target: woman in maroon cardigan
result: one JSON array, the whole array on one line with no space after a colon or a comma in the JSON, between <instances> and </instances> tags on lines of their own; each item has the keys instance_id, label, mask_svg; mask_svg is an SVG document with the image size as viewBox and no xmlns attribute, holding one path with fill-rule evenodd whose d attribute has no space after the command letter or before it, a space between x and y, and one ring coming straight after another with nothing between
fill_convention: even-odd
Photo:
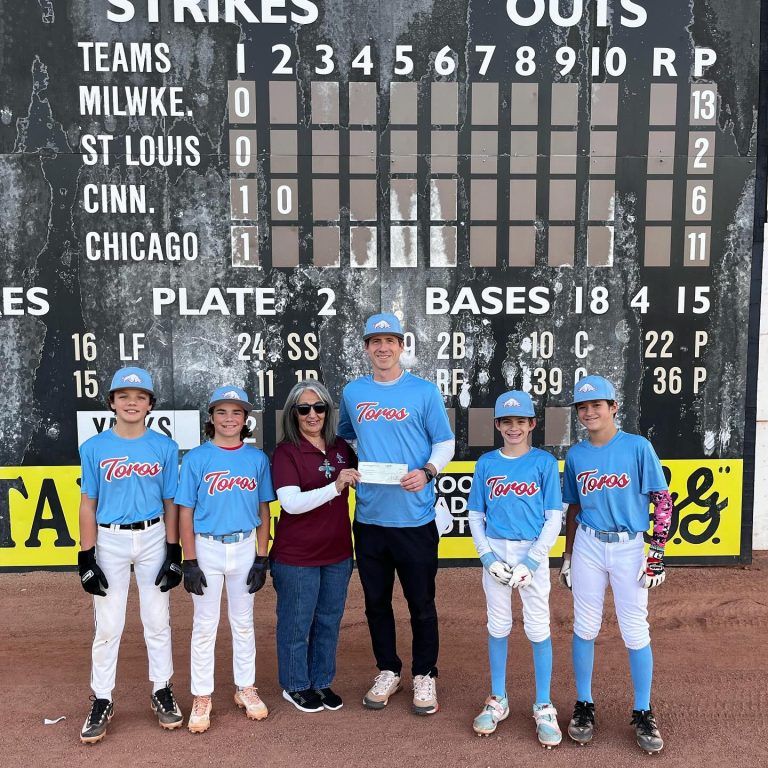
<instances>
[{"instance_id":1,"label":"woman in maroon cardigan","mask_svg":"<svg viewBox=\"0 0 768 768\"><path fill-rule=\"evenodd\" d=\"M336 417L333 403L327 389L317 381L305 380L294 386L288 396L282 412L282 439L275 449L272 461L273 485L282 507L270 556L273 581L277 594L277 625L276 634L279 682L283 688L283 697L303 712L341 709L342 700L330 687L335 675L338 635L352 569L352 542L348 501L349 489L359 478L356 456L348 444L336 435Z\"/></svg>"}]
</instances>

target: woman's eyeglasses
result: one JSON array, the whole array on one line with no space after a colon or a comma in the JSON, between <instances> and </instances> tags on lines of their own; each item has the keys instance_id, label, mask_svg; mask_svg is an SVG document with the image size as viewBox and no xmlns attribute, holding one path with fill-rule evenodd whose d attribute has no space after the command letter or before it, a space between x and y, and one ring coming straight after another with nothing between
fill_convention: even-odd
<instances>
[{"instance_id":1,"label":"woman's eyeglasses","mask_svg":"<svg viewBox=\"0 0 768 768\"><path fill-rule=\"evenodd\" d=\"M320 402L317 403L307 404L308 403L296 404L294 407L298 414L302 416L308 416L311 409L317 414L324 414L327 410L327 404Z\"/></svg>"}]
</instances>

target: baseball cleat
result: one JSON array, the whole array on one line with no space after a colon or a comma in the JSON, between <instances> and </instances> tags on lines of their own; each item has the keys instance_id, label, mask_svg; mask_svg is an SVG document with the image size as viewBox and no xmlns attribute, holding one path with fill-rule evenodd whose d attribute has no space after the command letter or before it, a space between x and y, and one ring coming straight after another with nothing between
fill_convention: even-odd
<instances>
[{"instance_id":1,"label":"baseball cleat","mask_svg":"<svg viewBox=\"0 0 768 768\"><path fill-rule=\"evenodd\" d=\"M573 716L568 727L568 734L570 738L581 745L585 745L592 740L595 722L595 710L593 702L577 701L574 708Z\"/></svg>"},{"instance_id":2,"label":"baseball cleat","mask_svg":"<svg viewBox=\"0 0 768 768\"><path fill-rule=\"evenodd\" d=\"M210 726L210 717L212 710L212 701L211 696L195 696L191 712L188 721L188 730L192 733L202 733L208 730Z\"/></svg>"},{"instance_id":3,"label":"baseball cleat","mask_svg":"<svg viewBox=\"0 0 768 768\"><path fill-rule=\"evenodd\" d=\"M268 715L268 711L267 707L260 697L257 689L253 686L249 686L241 689L239 687L234 694L234 701L239 708L244 709L248 719L257 720L265 719Z\"/></svg>"},{"instance_id":4,"label":"baseball cleat","mask_svg":"<svg viewBox=\"0 0 768 768\"><path fill-rule=\"evenodd\" d=\"M473 730L479 736L487 736L495 732L498 723L508 717L509 714L508 697L498 697L491 695L486 699L481 712L473 721Z\"/></svg>"},{"instance_id":5,"label":"baseball cleat","mask_svg":"<svg viewBox=\"0 0 768 768\"><path fill-rule=\"evenodd\" d=\"M435 713L439 710L439 706L436 695L436 686L435 679L429 674L427 675L416 675L413 680L413 688L414 692L413 701L413 710L415 714L422 715L430 715Z\"/></svg>"},{"instance_id":6,"label":"baseball cleat","mask_svg":"<svg viewBox=\"0 0 768 768\"><path fill-rule=\"evenodd\" d=\"M387 705L389 698L401 689L400 675L388 670L382 670L376 677L373 685L365 695L363 701L364 706L370 709L382 709Z\"/></svg>"},{"instance_id":7,"label":"baseball cleat","mask_svg":"<svg viewBox=\"0 0 768 768\"><path fill-rule=\"evenodd\" d=\"M171 730L182 726L183 722L183 717L172 691L172 685L168 684L167 686L154 692L151 696L151 707L157 716L159 724L162 728Z\"/></svg>"},{"instance_id":8,"label":"baseball cleat","mask_svg":"<svg viewBox=\"0 0 768 768\"><path fill-rule=\"evenodd\" d=\"M80 737L81 743L88 744L93 744L102 740L106 733L108 724L112 718L114 709L114 705L111 700L98 698L92 695L89 699L93 702L89 713L81 730Z\"/></svg>"},{"instance_id":9,"label":"baseball cleat","mask_svg":"<svg viewBox=\"0 0 768 768\"><path fill-rule=\"evenodd\" d=\"M550 703L545 704L535 704L533 708L533 716L535 720L537 736L541 745L547 749L551 749L561 743L562 738L562 734L557 721L557 711Z\"/></svg>"},{"instance_id":10,"label":"baseball cleat","mask_svg":"<svg viewBox=\"0 0 768 768\"><path fill-rule=\"evenodd\" d=\"M663 740L658 729L655 717L651 709L646 710L633 710L631 723L635 728L637 745L642 749L649 754L654 754L660 752L664 745Z\"/></svg>"}]
</instances>

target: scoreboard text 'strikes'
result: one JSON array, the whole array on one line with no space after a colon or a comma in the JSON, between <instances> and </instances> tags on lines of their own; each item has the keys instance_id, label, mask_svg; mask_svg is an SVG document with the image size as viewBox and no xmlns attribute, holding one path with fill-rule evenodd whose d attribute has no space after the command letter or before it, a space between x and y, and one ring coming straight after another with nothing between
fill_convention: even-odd
<instances>
[{"instance_id":1,"label":"scoreboard text 'strikes'","mask_svg":"<svg viewBox=\"0 0 768 768\"><path fill-rule=\"evenodd\" d=\"M253 596L265 583L268 565L269 503L275 499L269 462L263 451L242 441L251 434L246 422L253 405L238 385L221 386L211 395L206 433L210 440L186 455L178 481L178 446L172 439L146 428L145 419L156 402L151 374L138 367L116 371L108 395L116 424L83 443L78 567L83 588L93 596L96 623L92 657L92 705L79 736L84 744L102 740L115 710L112 695L132 567L138 584L152 685L151 705L162 728L177 729L184 721L170 681L173 671L167 594L183 580L196 608L192 636L192 690L195 697L187 728L196 734L211 726L214 649L221 591L226 584L233 632L234 702L253 720L265 720L269 711L256 689ZM591 686L595 638L600 630L604 588L611 579L623 641L628 648L634 695L632 722L639 747L652 754L664 747L650 702L653 665L647 616L648 590L665 581L664 553L674 507L659 460L646 439L619 430L613 421L618 408L613 384L594 374L577 381L572 405L589 436L568 451L562 495L556 458L528 444L536 419L530 395L521 391L504 392L495 403L494 422L504 446L486 453L477 461L468 501L469 524L483 567L483 587L487 598L490 694L472 725L477 734L488 735L510 714L506 684L507 639L512 627L511 596L516 589L523 603L524 630L532 645L536 686L533 714L538 742L550 749L563 739L551 695L552 647L550 636L548 555L562 527L563 500L568 504L565 553L560 578L574 593L573 661L578 699L566 732L582 746L592 740L597 716ZM382 710L401 686L402 663L396 652L391 596L395 565L410 607L413 632L413 712L430 716L439 710L437 691L438 624L434 599L440 529L435 514L436 478L452 459L455 443L438 387L401 368L404 337L397 316L382 313L367 320L364 344L374 374L349 383L342 394L339 426L328 390L310 379L295 386L287 405L301 415L299 436L292 419L283 420L284 437L296 442L284 455L321 463L305 491L301 475L281 469L282 514L323 524L331 503L348 485L358 487L354 526L359 577L363 582L367 618L379 673L362 701L367 708ZM282 696L304 712L340 709L344 702L330 687L336 669L330 658L311 673L323 679L292 682ZM362 461L401 464L406 470L398 485L371 483L359 472L341 437L355 440ZM352 559L344 546L343 563L326 565L341 577L332 614L340 625ZM335 655L338 628L313 652L311 636L303 655ZM280 555L272 553L283 586L299 577L284 561L286 537ZM650 500L655 509L650 551L643 547ZM278 631L278 656L284 663L294 651L280 645L287 635ZM343 539L351 539L345 500L341 514ZM278 609L278 627L288 619L284 602ZM300 572L327 566L320 562Z\"/></svg>"}]
</instances>

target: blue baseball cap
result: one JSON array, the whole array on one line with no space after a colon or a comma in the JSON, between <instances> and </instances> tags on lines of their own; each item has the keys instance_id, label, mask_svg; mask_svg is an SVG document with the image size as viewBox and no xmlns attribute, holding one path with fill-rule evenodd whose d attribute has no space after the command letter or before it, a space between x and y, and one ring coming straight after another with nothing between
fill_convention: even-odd
<instances>
[{"instance_id":1,"label":"blue baseball cap","mask_svg":"<svg viewBox=\"0 0 768 768\"><path fill-rule=\"evenodd\" d=\"M209 410L221 403L229 402L234 403L240 406L248 413L253 410L253 406L249 401L248 394L241 388L234 385L225 385L216 389L211 396L209 403Z\"/></svg>"},{"instance_id":2,"label":"blue baseball cap","mask_svg":"<svg viewBox=\"0 0 768 768\"><path fill-rule=\"evenodd\" d=\"M533 403L529 395L525 392L512 390L500 395L496 400L494 412L494 418L501 418L509 416L522 417L535 417L535 413Z\"/></svg>"},{"instance_id":3,"label":"blue baseball cap","mask_svg":"<svg viewBox=\"0 0 768 768\"><path fill-rule=\"evenodd\" d=\"M133 388L145 391L154 395L153 383L151 375L146 370L136 367L127 367L117 370L113 376L109 392L113 392L122 389Z\"/></svg>"},{"instance_id":4,"label":"blue baseball cap","mask_svg":"<svg viewBox=\"0 0 768 768\"><path fill-rule=\"evenodd\" d=\"M366 340L375 335L382 334L392 335L401 339L405 338L399 320L394 314L388 313L380 313L369 317L366 322L363 340Z\"/></svg>"},{"instance_id":5,"label":"blue baseball cap","mask_svg":"<svg viewBox=\"0 0 768 768\"><path fill-rule=\"evenodd\" d=\"M614 386L606 378L596 375L591 375L581 379L575 383L574 388L572 406L585 401L600 400L605 400L612 401L616 400L616 394Z\"/></svg>"}]
</instances>

